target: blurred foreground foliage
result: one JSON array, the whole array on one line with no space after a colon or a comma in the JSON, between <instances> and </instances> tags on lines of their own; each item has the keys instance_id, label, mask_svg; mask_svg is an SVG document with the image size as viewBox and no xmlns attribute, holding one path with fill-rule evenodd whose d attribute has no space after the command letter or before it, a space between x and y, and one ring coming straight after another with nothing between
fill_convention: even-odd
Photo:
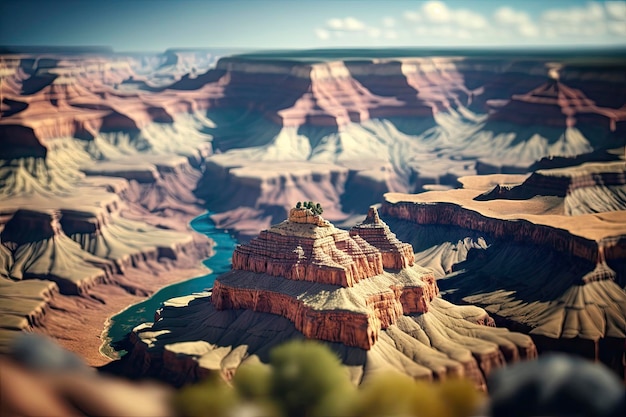
<instances>
[{"instance_id":1,"label":"blurred foreground foliage","mask_svg":"<svg viewBox=\"0 0 626 417\"><path fill-rule=\"evenodd\" d=\"M313 341L291 341L271 351L269 364L251 363L242 365L229 384L217 375L198 384L183 388L174 398L174 407L182 416L249 417L312 417L335 416L368 417L381 416L460 417L473 415L483 402L484 396L467 380L453 379L437 383L417 381L398 373L381 373L369 378L358 387L351 383L348 371L327 346Z\"/></svg>"}]
</instances>

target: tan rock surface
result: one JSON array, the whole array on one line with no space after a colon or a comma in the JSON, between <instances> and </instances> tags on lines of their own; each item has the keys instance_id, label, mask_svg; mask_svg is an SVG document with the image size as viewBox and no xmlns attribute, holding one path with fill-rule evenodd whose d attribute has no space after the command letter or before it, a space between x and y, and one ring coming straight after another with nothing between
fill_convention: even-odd
<instances>
[{"instance_id":1,"label":"tan rock surface","mask_svg":"<svg viewBox=\"0 0 626 417\"><path fill-rule=\"evenodd\" d=\"M216 310L209 292L169 300L157 313L155 322L137 326L131 335L133 346L125 366L141 373L161 377L178 384L199 379L215 371L231 375L241 363L258 360L266 362L271 348L289 339L306 337L289 320L278 315L239 309ZM506 330L472 323L484 315L484 310L470 306L455 306L439 298L435 298L428 313L401 315L397 322L380 331L378 341L368 350L339 343L329 343L330 347L337 353L357 384L381 370L391 370L422 379L445 378L456 376L467 376L484 389L484 378L493 369L506 362L534 358L537 352L529 337ZM341 315L330 315L331 320L341 319Z\"/></svg>"},{"instance_id":2,"label":"tan rock surface","mask_svg":"<svg viewBox=\"0 0 626 417\"><path fill-rule=\"evenodd\" d=\"M423 240L430 234L435 242L450 242L462 237L458 244L441 243L426 250L426 244L418 250L417 258L429 265L439 265L437 275L440 286L444 286L450 300L480 305L502 322L531 334L540 349L573 351L596 360L601 360L621 374L623 369L624 345L626 338L626 269L626 218L624 210L624 161L604 163L584 163L570 168L542 169L529 176L488 176L460 178L464 189L425 193L417 195L388 194L382 209L386 219L404 219L392 224L403 229L403 238L413 242Z\"/></svg>"},{"instance_id":3,"label":"tan rock surface","mask_svg":"<svg viewBox=\"0 0 626 417\"><path fill-rule=\"evenodd\" d=\"M466 376L484 389L485 376L508 361L533 358L537 351L529 337L493 327L493 322L484 310L471 306L455 306L440 299L433 273L413 263L412 251L407 255L407 244L400 242L379 217L373 208L364 222L353 229L353 234L336 228L317 216L307 216L307 210L294 210L289 219L263 232L249 243L238 247L233 256L233 269L217 278L212 291L169 300L156 314L154 323L146 323L135 328L131 336L133 346L126 368L171 379L177 384L201 378L213 370L230 376L241 363L256 357L266 361L269 349L289 338L302 337L326 341L339 355L357 384L380 369L393 369L417 378L427 379ZM334 272L352 273L357 281L336 280L328 283L329 268ZM307 280L288 272L301 267L307 271L309 266L313 266ZM374 231L368 237L381 248L368 244L358 233L362 231ZM392 255L388 261L392 268L383 268L383 252ZM357 262L363 253L367 249L366 263ZM316 248L320 248L326 256L315 255Z\"/></svg>"}]
</instances>

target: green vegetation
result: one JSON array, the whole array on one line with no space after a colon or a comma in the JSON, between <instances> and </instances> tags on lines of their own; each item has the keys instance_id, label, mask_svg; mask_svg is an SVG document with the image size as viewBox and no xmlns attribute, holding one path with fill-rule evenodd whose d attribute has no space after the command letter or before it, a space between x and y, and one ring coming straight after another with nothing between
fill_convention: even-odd
<instances>
[{"instance_id":1,"label":"green vegetation","mask_svg":"<svg viewBox=\"0 0 626 417\"><path fill-rule=\"evenodd\" d=\"M295 208L299 209L302 208L308 209L315 215L321 215L324 211L320 203L315 203L311 201L307 201L303 202L297 202Z\"/></svg>"},{"instance_id":2,"label":"green vegetation","mask_svg":"<svg viewBox=\"0 0 626 417\"><path fill-rule=\"evenodd\" d=\"M271 350L269 364L249 363L241 366L229 384L216 375L196 385L183 388L175 397L174 407L182 416L231 416L238 415L282 417L348 416L352 417L369 416L463 417L473 415L482 402L483 397L468 380L451 379L440 383L417 382L407 376L396 373L380 373L370 378L357 388L351 382L346 368L342 367L339 360L327 346L311 340L294 340Z\"/></svg>"}]
</instances>

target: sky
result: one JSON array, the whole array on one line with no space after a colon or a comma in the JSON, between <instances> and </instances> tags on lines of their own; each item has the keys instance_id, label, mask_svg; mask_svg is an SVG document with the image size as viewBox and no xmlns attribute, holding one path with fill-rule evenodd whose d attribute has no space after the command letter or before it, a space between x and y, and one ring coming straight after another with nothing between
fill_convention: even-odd
<instances>
[{"instance_id":1,"label":"sky","mask_svg":"<svg viewBox=\"0 0 626 417\"><path fill-rule=\"evenodd\" d=\"M498 48L516 47L563 48L606 46L626 47L626 0L610 1L564 0L421 0L117 0L0 0L0 46L38 45L65 46L109 46L118 52L162 51L168 48L209 48L213 47L255 49L298 49L355 47Z\"/></svg>"}]
</instances>

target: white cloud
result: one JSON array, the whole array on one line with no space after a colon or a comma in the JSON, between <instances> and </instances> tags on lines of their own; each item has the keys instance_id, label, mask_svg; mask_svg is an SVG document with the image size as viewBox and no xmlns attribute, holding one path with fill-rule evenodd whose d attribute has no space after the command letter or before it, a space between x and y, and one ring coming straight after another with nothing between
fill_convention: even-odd
<instances>
[{"instance_id":1,"label":"white cloud","mask_svg":"<svg viewBox=\"0 0 626 417\"><path fill-rule=\"evenodd\" d=\"M625 27L626 25L626 2L622 1L609 1L605 3L606 11L610 18L617 20L621 20Z\"/></svg>"},{"instance_id":2,"label":"white cloud","mask_svg":"<svg viewBox=\"0 0 626 417\"><path fill-rule=\"evenodd\" d=\"M509 7L501 7L494 12L494 20L497 25L504 29L516 31L515 33L528 38L537 37L541 34L541 30L539 28L532 20L529 14L523 11L516 10Z\"/></svg>"},{"instance_id":3,"label":"white cloud","mask_svg":"<svg viewBox=\"0 0 626 417\"><path fill-rule=\"evenodd\" d=\"M367 29L367 33L370 37L375 38L381 37L380 36L382 32L380 29L373 27Z\"/></svg>"},{"instance_id":4,"label":"white cloud","mask_svg":"<svg viewBox=\"0 0 626 417\"><path fill-rule=\"evenodd\" d=\"M488 26L488 22L483 15L469 10L464 9L460 9L451 13L453 21L461 27L469 29L478 30L486 28Z\"/></svg>"},{"instance_id":5,"label":"white cloud","mask_svg":"<svg viewBox=\"0 0 626 417\"><path fill-rule=\"evenodd\" d=\"M484 14L473 9L452 7L448 2L434 0L417 2L417 7L412 10L406 10L399 16L385 15L380 16L377 26L371 26L358 19L359 16L329 19L323 28L314 29L318 39L341 39L344 44L372 41L377 44L446 45L495 45L536 45L543 43L552 45L601 44L617 44L626 45L626 1L589 1L579 6L571 7L546 0L547 9L537 12L520 2L516 8L495 5L492 13Z\"/></svg>"},{"instance_id":6,"label":"white cloud","mask_svg":"<svg viewBox=\"0 0 626 417\"><path fill-rule=\"evenodd\" d=\"M422 11L428 21L435 23L448 23L451 19L451 15L450 11L447 6L443 2L439 1L427 1L422 7Z\"/></svg>"},{"instance_id":7,"label":"white cloud","mask_svg":"<svg viewBox=\"0 0 626 417\"><path fill-rule=\"evenodd\" d=\"M385 31L384 36L387 39L393 40L398 38L398 34L397 32L392 30L387 30L389 31Z\"/></svg>"},{"instance_id":8,"label":"white cloud","mask_svg":"<svg viewBox=\"0 0 626 417\"><path fill-rule=\"evenodd\" d=\"M332 18L327 21L327 26L332 29L335 30L342 30L343 26L343 20L338 18Z\"/></svg>"},{"instance_id":9,"label":"white cloud","mask_svg":"<svg viewBox=\"0 0 626 417\"><path fill-rule=\"evenodd\" d=\"M424 21L429 24L437 25L448 24L463 28L477 30L486 28L488 25L488 21L482 14L466 9L451 9L444 3L440 1L426 1L418 11L409 10L404 12L404 17L407 21L414 22L419 22Z\"/></svg>"},{"instance_id":10,"label":"white cloud","mask_svg":"<svg viewBox=\"0 0 626 417\"><path fill-rule=\"evenodd\" d=\"M543 27L544 31L556 37L577 37L581 36L590 37L598 37L606 34L608 23L606 18L605 9L602 4L589 2L583 7L574 7L562 9L553 9L547 10L541 14L539 24Z\"/></svg>"},{"instance_id":11,"label":"white cloud","mask_svg":"<svg viewBox=\"0 0 626 417\"><path fill-rule=\"evenodd\" d=\"M396 22L394 18L392 17L387 16L382 19L383 26L387 28L392 28L395 26Z\"/></svg>"},{"instance_id":12,"label":"white cloud","mask_svg":"<svg viewBox=\"0 0 626 417\"><path fill-rule=\"evenodd\" d=\"M327 21L327 25L330 29L334 30L345 31L360 31L366 28L365 24L359 20L353 17L347 17L342 19L340 18L332 18Z\"/></svg>"},{"instance_id":13,"label":"white cloud","mask_svg":"<svg viewBox=\"0 0 626 417\"><path fill-rule=\"evenodd\" d=\"M403 15L406 20L413 22L420 22L422 19L421 15L418 12L409 10L410 11L405 11Z\"/></svg>"},{"instance_id":14,"label":"white cloud","mask_svg":"<svg viewBox=\"0 0 626 417\"><path fill-rule=\"evenodd\" d=\"M571 25L582 24L587 22L602 21L604 18L604 8L599 4L590 2L584 7L573 7L565 9L550 9L542 13L541 20L552 23L561 24L573 24Z\"/></svg>"},{"instance_id":15,"label":"white cloud","mask_svg":"<svg viewBox=\"0 0 626 417\"><path fill-rule=\"evenodd\" d=\"M613 21L608 23L608 31L613 35L621 36L626 37L626 22Z\"/></svg>"},{"instance_id":16,"label":"white cloud","mask_svg":"<svg viewBox=\"0 0 626 417\"><path fill-rule=\"evenodd\" d=\"M327 40L330 38L330 34L327 30L319 28L316 28L315 30L315 34L317 37L318 38L322 40Z\"/></svg>"},{"instance_id":17,"label":"white cloud","mask_svg":"<svg viewBox=\"0 0 626 417\"><path fill-rule=\"evenodd\" d=\"M529 22L530 23L518 25L517 29L518 33L523 36L529 38L533 38L538 37L541 33L540 29L535 25L533 23Z\"/></svg>"},{"instance_id":18,"label":"white cloud","mask_svg":"<svg viewBox=\"0 0 626 417\"><path fill-rule=\"evenodd\" d=\"M367 37L373 39L377 39L381 37L383 32L380 28L373 26L367 26L363 21L351 16L343 18L331 18L326 21L326 27L322 29L315 29L316 36L320 39L344 39L353 41ZM395 24L395 19L389 17L384 19L392 19Z\"/></svg>"},{"instance_id":19,"label":"white cloud","mask_svg":"<svg viewBox=\"0 0 626 417\"><path fill-rule=\"evenodd\" d=\"M526 12L515 10L509 7L501 7L495 11L494 16L496 23L503 25L520 25L525 24L531 22L530 16Z\"/></svg>"}]
</instances>

